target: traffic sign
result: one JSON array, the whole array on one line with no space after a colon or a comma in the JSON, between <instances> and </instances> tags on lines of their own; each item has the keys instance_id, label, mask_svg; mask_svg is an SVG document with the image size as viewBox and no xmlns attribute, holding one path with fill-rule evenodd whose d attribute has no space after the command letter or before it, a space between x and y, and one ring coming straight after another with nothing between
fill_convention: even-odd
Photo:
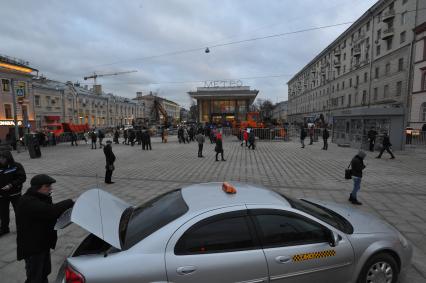
<instances>
[{"instance_id":1,"label":"traffic sign","mask_svg":"<svg viewBox=\"0 0 426 283\"><path fill-rule=\"evenodd\" d=\"M25 82L18 82L16 90L16 96L19 97L25 97Z\"/></svg>"}]
</instances>

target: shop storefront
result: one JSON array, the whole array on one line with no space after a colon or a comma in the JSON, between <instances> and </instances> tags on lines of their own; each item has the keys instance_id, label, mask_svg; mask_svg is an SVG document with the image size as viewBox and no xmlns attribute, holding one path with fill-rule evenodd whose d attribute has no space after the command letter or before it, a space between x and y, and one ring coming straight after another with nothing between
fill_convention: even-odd
<instances>
[{"instance_id":1,"label":"shop storefront","mask_svg":"<svg viewBox=\"0 0 426 283\"><path fill-rule=\"evenodd\" d=\"M205 123L230 124L235 121L243 121L247 120L247 112L249 112L249 107L255 99L259 91L257 90L252 90L247 86L234 86L232 87L205 87L197 88L197 91L189 93L192 98L197 100L197 104L199 116L199 122Z\"/></svg>"},{"instance_id":2,"label":"shop storefront","mask_svg":"<svg viewBox=\"0 0 426 283\"><path fill-rule=\"evenodd\" d=\"M354 148L361 148L366 149L368 142L368 131L373 128L378 134L377 145L379 145L381 141L381 136L385 133L389 134L390 139L394 149L402 150L403 140L403 119L404 117L402 108L366 108L364 109L355 109L338 111L334 113L333 134L333 142L342 145L347 145Z\"/></svg>"}]
</instances>

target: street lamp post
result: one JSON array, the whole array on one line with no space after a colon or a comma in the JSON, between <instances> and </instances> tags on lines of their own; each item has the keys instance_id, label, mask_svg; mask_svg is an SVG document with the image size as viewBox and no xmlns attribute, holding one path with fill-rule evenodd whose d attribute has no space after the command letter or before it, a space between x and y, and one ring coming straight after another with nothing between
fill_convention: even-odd
<instances>
[{"instance_id":1,"label":"street lamp post","mask_svg":"<svg viewBox=\"0 0 426 283\"><path fill-rule=\"evenodd\" d=\"M14 85L14 79L11 79L11 87L13 104L14 116L14 122L15 136L15 140L16 144L19 138L19 132L17 116L17 108L16 95Z\"/></svg>"}]
</instances>

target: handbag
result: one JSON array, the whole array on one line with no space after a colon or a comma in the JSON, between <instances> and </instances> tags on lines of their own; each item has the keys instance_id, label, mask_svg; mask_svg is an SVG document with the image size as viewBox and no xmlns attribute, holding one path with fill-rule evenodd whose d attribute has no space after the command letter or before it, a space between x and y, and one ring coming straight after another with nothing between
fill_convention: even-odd
<instances>
[{"instance_id":1,"label":"handbag","mask_svg":"<svg viewBox=\"0 0 426 283\"><path fill-rule=\"evenodd\" d=\"M351 162L349 165L345 170L345 179L350 180L348 179L352 179L352 175L350 167L351 167Z\"/></svg>"}]
</instances>

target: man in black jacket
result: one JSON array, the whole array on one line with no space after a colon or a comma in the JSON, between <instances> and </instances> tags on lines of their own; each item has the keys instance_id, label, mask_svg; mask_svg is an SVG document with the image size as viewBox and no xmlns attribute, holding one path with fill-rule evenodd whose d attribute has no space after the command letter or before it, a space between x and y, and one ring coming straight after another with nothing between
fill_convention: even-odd
<instances>
[{"instance_id":1,"label":"man in black jacket","mask_svg":"<svg viewBox=\"0 0 426 283\"><path fill-rule=\"evenodd\" d=\"M378 158L380 159L382 155L385 150L391 155L391 159L395 159L395 157L390 148L393 145L390 142L389 135L388 137L387 133L384 133L382 145L382 148L379 154L376 158Z\"/></svg>"},{"instance_id":2,"label":"man in black jacket","mask_svg":"<svg viewBox=\"0 0 426 283\"><path fill-rule=\"evenodd\" d=\"M111 142L109 139L106 143L106 145L103 150L104 150L104 152L106 160L106 164L105 183L108 184L112 184L115 183L111 181L112 174L114 169L114 163L116 159L116 158L112 150Z\"/></svg>"},{"instance_id":3,"label":"man in black jacket","mask_svg":"<svg viewBox=\"0 0 426 283\"><path fill-rule=\"evenodd\" d=\"M374 129L374 127L370 127L372 128L369 130L367 134L369 143L369 149L372 153L374 150L374 148L376 140L377 133Z\"/></svg>"},{"instance_id":4,"label":"man in black jacket","mask_svg":"<svg viewBox=\"0 0 426 283\"><path fill-rule=\"evenodd\" d=\"M54 249L57 241L57 233L54 229L55 223L62 213L73 206L74 202L70 199L65 200L55 204L53 204L51 195L52 185L56 180L49 176L43 174L34 176L31 180L31 186L21 198L17 208L16 216L17 222L17 260L23 260L24 258L27 278L25 282L38 283L44 283L48 282L48 276L51 271L50 249Z\"/></svg>"},{"instance_id":5,"label":"man in black jacket","mask_svg":"<svg viewBox=\"0 0 426 283\"><path fill-rule=\"evenodd\" d=\"M363 161L366 156L365 152L361 151L359 151L357 155L352 159L351 164L351 172L354 186L349 198L349 201L357 205L361 205L362 203L357 200L357 194L360 189L362 176L362 172L365 168L366 167L363 162Z\"/></svg>"},{"instance_id":6,"label":"man in black jacket","mask_svg":"<svg viewBox=\"0 0 426 283\"><path fill-rule=\"evenodd\" d=\"M4 235L9 233L9 223L10 219L9 206L11 202L13 207L16 215L17 204L21 196L22 185L26 180L26 175L25 171L23 167L20 163L15 162L12 155L10 151L7 150L0 152L0 219L1 223L0 230L0 236Z\"/></svg>"},{"instance_id":7,"label":"man in black jacket","mask_svg":"<svg viewBox=\"0 0 426 283\"><path fill-rule=\"evenodd\" d=\"M325 125L323 132L323 148L321 149L326 150L328 150L328 144L329 132L327 128L327 125Z\"/></svg>"}]
</instances>

